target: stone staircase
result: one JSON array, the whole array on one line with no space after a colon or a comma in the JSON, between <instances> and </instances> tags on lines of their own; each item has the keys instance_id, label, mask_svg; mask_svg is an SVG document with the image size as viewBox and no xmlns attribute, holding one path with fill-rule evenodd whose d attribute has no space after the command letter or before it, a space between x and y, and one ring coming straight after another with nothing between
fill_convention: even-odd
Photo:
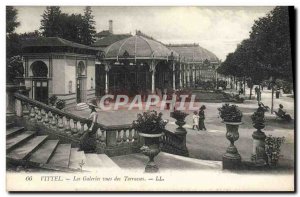
<instances>
[{"instance_id":1,"label":"stone staircase","mask_svg":"<svg viewBox=\"0 0 300 197\"><path fill-rule=\"evenodd\" d=\"M118 165L114 162L105 154L98 154L90 153L88 154L78 150L78 148L72 148L70 144L61 144L59 140L48 139L48 135L42 135L38 136L35 131L29 131L22 127L17 127L12 123L7 123L6 140L6 154L7 162L14 165L19 166L26 166L32 168L39 168L47 170L62 171L92 171L112 169L116 170L120 169Z\"/></svg>"}]
</instances>

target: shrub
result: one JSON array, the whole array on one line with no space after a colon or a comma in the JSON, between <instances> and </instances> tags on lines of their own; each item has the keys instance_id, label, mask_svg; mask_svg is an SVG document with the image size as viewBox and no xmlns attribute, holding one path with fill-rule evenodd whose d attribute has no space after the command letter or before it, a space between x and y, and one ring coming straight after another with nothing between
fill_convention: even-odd
<instances>
[{"instance_id":1,"label":"shrub","mask_svg":"<svg viewBox=\"0 0 300 197\"><path fill-rule=\"evenodd\" d=\"M221 108L218 108L219 114L223 121L228 122L241 122L242 116L243 116L241 111L237 108L239 107L235 105L224 104Z\"/></svg>"},{"instance_id":2,"label":"shrub","mask_svg":"<svg viewBox=\"0 0 300 197\"><path fill-rule=\"evenodd\" d=\"M253 124L262 123L262 125L265 121L264 114L263 112L256 112L258 111L254 112L251 116L251 119L253 123Z\"/></svg>"},{"instance_id":3,"label":"shrub","mask_svg":"<svg viewBox=\"0 0 300 197\"><path fill-rule=\"evenodd\" d=\"M65 101L60 99L56 102L56 108L60 109L60 110L64 108L65 106Z\"/></svg>"},{"instance_id":4,"label":"shrub","mask_svg":"<svg viewBox=\"0 0 300 197\"><path fill-rule=\"evenodd\" d=\"M154 110L151 111L143 112L143 114L140 114L140 112L137 116L137 120L133 121L132 126L134 129L142 133L151 134L157 134L162 133L165 128L165 126L167 123L167 121L163 120L162 117L162 113L158 113Z\"/></svg>"},{"instance_id":5,"label":"shrub","mask_svg":"<svg viewBox=\"0 0 300 197\"><path fill-rule=\"evenodd\" d=\"M175 111L170 113L170 116L173 118L177 120L184 120L188 114L184 112L179 110L175 110Z\"/></svg>"},{"instance_id":6,"label":"shrub","mask_svg":"<svg viewBox=\"0 0 300 197\"><path fill-rule=\"evenodd\" d=\"M284 137L272 137L272 135L269 135L265 140L265 151L268 158L267 161L268 161L268 165L276 166L278 162L280 155L281 148L280 150L280 148L283 143L284 143L285 139Z\"/></svg>"},{"instance_id":7,"label":"shrub","mask_svg":"<svg viewBox=\"0 0 300 197\"><path fill-rule=\"evenodd\" d=\"M49 103L53 106L54 106L57 100L58 99L56 95L52 95L49 99Z\"/></svg>"}]
</instances>

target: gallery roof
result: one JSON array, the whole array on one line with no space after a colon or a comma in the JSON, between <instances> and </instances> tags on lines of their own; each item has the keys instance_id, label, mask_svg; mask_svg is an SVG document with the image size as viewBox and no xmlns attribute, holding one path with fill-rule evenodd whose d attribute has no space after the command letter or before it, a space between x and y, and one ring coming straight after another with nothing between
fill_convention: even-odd
<instances>
[{"instance_id":1,"label":"gallery roof","mask_svg":"<svg viewBox=\"0 0 300 197\"><path fill-rule=\"evenodd\" d=\"M22 48L35 47L68 47L78 49L83 49L97 51L98 49L94 47L89 46L73 42L62 38L56 37L39 37L37 38L25 40L22 43Z\"/></svg>"},{"instance_id":2,"label":"gallery roof","mask_svg":"<svg viewBox=\"0 0 300 197\"><path fill-rule=\"evenodd\" d=\"M123 39L128 38L132 35L128 34L110 34L103 37L102 37L96 40L95 43L92 44L92 46L97 47L106 47L114 43L115 42L116 42Z\"/></svg>"},{"instance_id":3,"label":"gallery roof","mask_svg":"<svg viewBox=\"0 0 300 197\"><path fill-rule=\"evenodd\" d=\"M198 45L200 44L173 44L171 45L167 45L170 49L176 51L180 56L185 58L185 61L194 62L202 62L206 60L210 61L211 62L218 62L219 60L216 55L206 49L203 48Z\"/></svg>"},{"instance_id":4,"label":"gallery roof","mask_svg":"<svg viewBox=\"0 0 300 197\"><path fill-rule=\"evenodd\" d=\"M104 52L105 54L105 59L113 59L124 58L125 55L127 57L125 58L144 59L167 59L171 56L172 52L175 58L179 56L177 53L171 50L161 43L155 40L139 35L135 35L118 41L105 48Z\"/></svg>"}]
</instances>

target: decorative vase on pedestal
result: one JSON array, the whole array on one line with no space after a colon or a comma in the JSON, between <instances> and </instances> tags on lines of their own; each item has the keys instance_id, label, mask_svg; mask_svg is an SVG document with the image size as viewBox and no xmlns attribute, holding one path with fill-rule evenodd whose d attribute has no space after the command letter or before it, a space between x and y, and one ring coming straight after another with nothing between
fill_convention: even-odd
<instances>
[{"instance_id":1,"label":"decorative vase on pedestal","mask_svg":"<svg viewBox=\"0 0 300 197\"><path fill-rule=\"evenodd\" d=\"M251 160L255 166L264 166L267 164L266 159L267 157L265 151L265 141L266 137L265 133L260 130L266 126L262 123L260 123L258 122L253 124L253 127L257 129L257 131L254 131L252 135L253 139L253 152L251 158Z\"/></svg>"},{"instance_id":2,"label":"decorative vase on pedestal","mask_svg":"<svg viewBox=\"0 0 300 197\"><path fill-rule=\"evenodd\" d=\"M185 119L182 120L176 120L175 123L178 127L177 129L176 127L176 131L182 132L186 132L186 129L182 127L187 123L183 120Z\"/></svg>"},{"instance_id":3,"label":"decorative vase on pedestal","mask_svg":"<svg viewBox=\"0 0 300 197\"><path fill-rule=\"evenodd\" d=\"M227 132L226 133L226 137L230 142L230 144L226 151L226 152L223 156L223 169L236 169L240 167L241 163L241 157L234 143L239 138L239 134L238 129L242 122L224 122L226 125Z\"/></svg>"},{"instance_id":4,"label":"decorative vase on pedestal","mask_svg":"<svg viewBox=\"0 0 300 197\"><path fill-rule=\"evenodd\" d=\"M149 157L149 160L146 165L145 170L146 173L153 173L158 172L159 168L158 167L155 163L154 161L154 157L158 155L160 151L159 143L159 139L163 134L164 133L154 134L139 133L140 136L144 137L144 139L145 143L143 147L141 147L141 150L143 154Z\"/></svg>"},{"instance_id":5,"label":"decorative vase on pedestal","mask_svg":"<svg viewBox=\"0 0 300 197\"><path fill-rule=\"evenodd\" d=\"M170 117L171 117L175 119L176 119L175 123L178 127L177 129L176 127L176 132L184 132L182 133L186 132L186 129L182 127L186 124L185 119L185 118L188 114L184 112L180 111L175 111L170 113Z\"/></svg>"}]
</instances>

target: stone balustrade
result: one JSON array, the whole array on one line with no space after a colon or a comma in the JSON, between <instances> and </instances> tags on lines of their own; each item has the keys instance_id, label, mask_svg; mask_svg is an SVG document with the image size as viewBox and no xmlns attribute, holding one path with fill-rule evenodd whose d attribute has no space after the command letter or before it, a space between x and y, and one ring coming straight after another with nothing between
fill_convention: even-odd
<instances>
[{"instance_id":1,"label":"stone balustrade","mask_svg":"<svg viewBox=\"0 0 300 197\"><path fill-rule=\"evenodd\" d=\"M19 93L14 93L15 103L15 111L17 116L21 118L25 118L25 122L30 122L30 124L35 126L35 130L42 131L46 131L49 135L59 136L62 142L72 143L72 146L77 147L80 145L81 141L85 139L86 134L92 122L91 120L74 115L75 114L68 113L53 107L27 97ZM122 155L140 152L140 148L144 143L144 139L138 135L138 131L134 130L131 124L121 125L111 125L107 126L99 123L95 124L98 128L96 134L97 147L96 149L97 153L105 153L110 156ZM188 152L186 146L186 133L171 132L166 130L160 140L162 151L174 154L187 156Z\"/></svg>"},{"instance_id":2,"label":"stone balustrade","mask_svg":"<svg viewBox=\"0 0 300 197\"><path fill-rule=\"evenodd\" d=\"M161 143L161 147L162 151L178 155L187 156L189 155L188 150L186 146L186 132L176 132L174 133L170 131L166 130L165 129L164 134L160 139Z\"/></svg>"},{"instance_id":3,"label":"stone balustrade","mask_svg":"<svg viewBox=\"0 0 300 197\"><path fill-rule=\"evenodd\" d=\"M28 117L29 120L38 124L42 124L44 126L54 130L64 135L72 137L79 138L86 132L88 128L91 124L91 120L80 117L70 113L64 112L58 109L37 101L29 98L25 96L18 93L13 94L15 97L16 115L20 117Z\"/></svg>"}]
</instances>

